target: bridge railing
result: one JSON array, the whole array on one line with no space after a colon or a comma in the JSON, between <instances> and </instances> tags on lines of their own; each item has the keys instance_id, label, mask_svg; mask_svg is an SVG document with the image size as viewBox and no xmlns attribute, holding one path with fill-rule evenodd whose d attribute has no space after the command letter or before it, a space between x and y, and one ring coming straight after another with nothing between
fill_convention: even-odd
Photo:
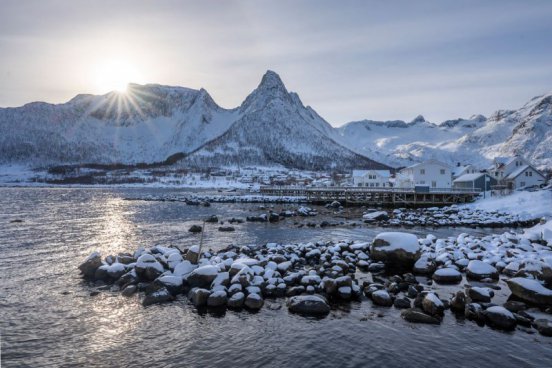
<instances>
[{"instance_id":1,"label":"bridge railing","mask_svg":"<svg viewBox=\"0 0 552 368\"><path fill-rule=\"evenodd\" d=\"M261 193L265 192L284 191L298 191L306 193L319 192L332 192L355 193L415 193L422 194L426 193L433 194L479 194L481 190L474 188L425 188L422 190L414 188L382 187L316 187L294 186L261 186L260 189Z\"/></svg>"}]
</instances>

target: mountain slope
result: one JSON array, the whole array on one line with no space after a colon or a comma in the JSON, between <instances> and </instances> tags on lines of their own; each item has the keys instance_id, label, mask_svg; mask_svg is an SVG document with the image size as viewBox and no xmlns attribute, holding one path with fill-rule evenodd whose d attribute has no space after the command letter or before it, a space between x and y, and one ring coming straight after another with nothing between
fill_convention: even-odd
<instances>
[{"instance_id":1,"label":"mountain slope","mask_svg":"<svg viewBox=\"0 0 552 368\"><path fill-rule=\"evenodd\" d=\"M161 161L178 152L189 152L226 131L239 114L236 110L226 110L219 107L205 91L155 85L129 85L128 94L121 94L113 92L101 96L79 95L64 104L31 103L19 108L0 108L0 159L4 162L18 162L39 165L92 162L99 163L123 162L128 163Z\"/></svg>"},{"instance_id":2,"label":"mountain slope","mask_svg":"<svg viewBox=\"0 0 552 368\"><path fill-rule=\"evenodd\" d=\"M248 165L268 165L273 164L304 169L326 169L330 168L349 169L354 167L365 168L387 168L385 166L353 152L329 138L335 133L331 126L310 108L304 106L297 94L288 92L278 75L272 71L268 71L257 88L248 96L238 110L240 117L227 132L194 152L184 160L183 164L197 166Z\"/></svg>"}]
</instances>

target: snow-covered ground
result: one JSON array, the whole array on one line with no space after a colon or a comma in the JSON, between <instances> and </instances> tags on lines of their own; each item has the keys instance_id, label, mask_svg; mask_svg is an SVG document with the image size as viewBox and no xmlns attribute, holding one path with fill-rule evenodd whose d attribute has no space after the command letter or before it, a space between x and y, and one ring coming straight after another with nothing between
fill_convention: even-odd
<instances>
[{"instance_id":1,"label":"snow-covered ground","mask_svg":"<svg viewBox=\"0 0 552 368\"><path fill-rule=\"evenodd\" d=\"M529 218L544 217L548 219L552 218L552 190L539 190L541 191L529 192L523 191L514 193L510 195L501 197L488 197L464 206L466 207L490 212L495 211L511 213L529 217Z\"/></svg>"}]
</instances>

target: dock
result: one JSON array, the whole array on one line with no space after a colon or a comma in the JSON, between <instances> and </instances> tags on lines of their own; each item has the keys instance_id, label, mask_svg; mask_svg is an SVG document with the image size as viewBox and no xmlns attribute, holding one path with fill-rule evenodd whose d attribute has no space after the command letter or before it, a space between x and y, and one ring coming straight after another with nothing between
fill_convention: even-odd
<instances>
[{"instance_id":1,"label":"dock","mask_svg":"<svg viewBox=\"0 0 552 368\"><path fill-rule=\"evenodd\" d=\"M438 188L425 188L423 191L418 188L392 188L338 187L312 187L290 186L261 186L260 190L261 194L269 196L288 197L304 197L306 202L316 204L322 204L334 201L338 201L345 205L364 205L388 207L422 207L443 206L473 202L480 193L478 189Z\"/></svg>"}]
</instances>

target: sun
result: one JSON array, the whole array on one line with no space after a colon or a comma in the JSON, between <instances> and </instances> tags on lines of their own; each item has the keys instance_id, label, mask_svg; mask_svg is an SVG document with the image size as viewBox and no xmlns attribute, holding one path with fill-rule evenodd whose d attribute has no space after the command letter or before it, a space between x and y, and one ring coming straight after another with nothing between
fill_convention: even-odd
<instances>
[{"instance_id":1,"label":"sun","mask_svg":"<svg viewBox=\"0 0 552 368\"><path fill-rule=\"evenodd\" d=\"M125 93L127 89L128 84L132 82L139 83L141 79L140 74L132 64L123 60L117 59L107 60L96 63L95 68L94 78L98 92L103 93L114 91L121 93Z\"/></svg>"}]
</instances>

